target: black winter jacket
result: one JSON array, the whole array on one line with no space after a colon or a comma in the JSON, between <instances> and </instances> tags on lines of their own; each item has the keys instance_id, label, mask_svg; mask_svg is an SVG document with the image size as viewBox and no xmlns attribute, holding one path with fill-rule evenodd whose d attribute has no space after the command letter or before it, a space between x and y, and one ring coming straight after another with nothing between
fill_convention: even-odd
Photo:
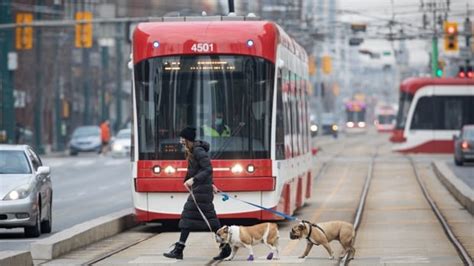
<instances>
[{"instance_id":1,"label":"black winter jacket","mask_svg":"<svg viewBox=\"0 0 474 266\"><path fill-rule=\"evenodd\" d=\"M220 226L213 203L213 189L212 168L208 152L209 150L209 143L202 141L195 141L193 148L193 158L188 163L188 171L184 181L194 177L194 181L192 188L193 193L199 206L208 220L213 230L216 231ZM179 228L195 231L202 230L208 230L207 225L200 214L193 200L191 195L189 195L183 209L179 223Z\"/></svg>"}]
</instances>

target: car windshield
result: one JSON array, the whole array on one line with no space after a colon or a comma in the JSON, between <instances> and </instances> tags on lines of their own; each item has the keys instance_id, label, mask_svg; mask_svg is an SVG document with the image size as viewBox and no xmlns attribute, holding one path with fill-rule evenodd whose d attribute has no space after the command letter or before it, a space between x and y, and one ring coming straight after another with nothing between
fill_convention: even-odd
<instances>
[{"instance_id":1,"label":"car windshield","mask_svg":"<svg viewBox=\"0 0 474 266\"><path fill-rule=\"evenodd\" d=\"M334 115L330 114L323 114L322 117L321 121L323 125L327 125L334 124L336 121L336 119Z\"/></svg>"},{"instance_id":2,"label":"car windshield","mask_svg":"<svg viewBox=\"0 0 474 266\"><path fill-rule=\"evenodd\" d=\"M26 156L24 152L22 151L0 150L0 174L27 174L32 173Z\"/></svg>"},{"instance_id":3,"label":"car windshield","mask_svg":"<svg viewBox=\"0 0 474 266\"><path fill-rule=\"evenodd\" d=\"M92 126L87 126L85 127L80 127L75 130L73 134L73 138L82 137L96 136L100 135L100 130L98 127Z\"/></svg>"},{"instance_id":4,"label":"car windshield","mask_svg":"<svg viewBox=\"0 0 474 266\"><path fill-rule=\"evenodd\" d=\"M118 139L130 139L131 137L131 131L129 130L123 130L119 131L119 132L116 137Z\"/></svg>"},{"instance_id":5,"label":"car windshield","mask_svg":"<svg viewBox=\"0 0 474 266\"><path fill-rule=\"evenodd\" d=\"M465 128L463 131L463 138L466 139L470 140L474 140L474 127L468 127L470 128Z\"/></svg>"}]
</instances>

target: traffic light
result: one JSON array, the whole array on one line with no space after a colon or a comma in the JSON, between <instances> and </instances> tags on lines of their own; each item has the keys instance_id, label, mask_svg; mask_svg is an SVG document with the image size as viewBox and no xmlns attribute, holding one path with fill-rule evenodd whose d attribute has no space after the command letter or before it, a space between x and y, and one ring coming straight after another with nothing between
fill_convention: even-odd
<instances>
[{"instance_id":1,"label":"traffic light","mask_svg":"<svg viewBox=\"0 0 474 266\"><path fill-rule=\"evenodd\" d=\"M92 47L93 41L93 31L92 24L91 22L87 22L83 23L82 22L78 22L75 26L75 47L78 48L88 48ZM75 17L75 19L79 21L82 20L87 21L91 21L92 19L92 12L86 11L82 12L76 12Z\"/></svg>"},{"instance_id":2,"label":"traffic light","mask_svg":"<svg viewBox=\"0 0 474 266\"><path fill-rule=\"evenodd\" d=\"M464 67L462 66L459 67L458 77L460 78L464 78L466 77L466 73Z\"/></svg>"},{"instance_id":3,"label":"traffic light","mask_svg":"<svg viewBox=\"0 0 474 266\"><path fill-rule=\"evenodd\" d=\"M332 71L332 66L331 57L327 55L326 55L322 57L322 72L325 74L330 74Z\"/></svg>"},{"instance_id":4,"label":"traffic light","mask_svg":"<svg viewBox=\"0 0 474 266\"><path fill-rule=\"evenodd\" d=\"M25 50L32 49L33 45L33 28L30 26L17 26L15 32L15 48L18 50ZM30 24L33 20L33 14L29 12L20 12L16 14L16 23L19 24Z\"/></svg>"},{"instance_id":5,"label":"traffic light","mask_svg":"<svg viewBox=\"0 0 474 266\"><path fill-rule=\"evenodd\" d=\"M444 61L440 60L438 62L438 67L435 74L436 74L436 77L442 77L444 73L445 63Z\"/></svg>"},{"instance_id":6,"label":"traffic light","mask_svg":"<svg viewBox=\"0 0 474 266\"><path fill-rule=\"evenodd\" d=\"M474 78L474 74L473 67L469 65L468 67L467 65L466 72L466 77L469 78L473 79Z\"/></svg>"},{"instance_id":7,"label":"traffic light","mask_svg":"<svg viewBox=\"0 0 474 266\"><path fill-rule=\"evenodd\" d=\"M455 52L459 50L458 39L457 40L458 34L458 23L456 22L451 22L445 21L444 24L444 47L446 52Z\"/></svg>"}]
</instances>

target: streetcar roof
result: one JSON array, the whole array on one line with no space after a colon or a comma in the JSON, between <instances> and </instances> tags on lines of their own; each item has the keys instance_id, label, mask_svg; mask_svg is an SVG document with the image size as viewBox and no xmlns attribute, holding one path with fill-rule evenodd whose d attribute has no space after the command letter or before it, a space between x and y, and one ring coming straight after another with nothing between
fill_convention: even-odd
<instances>
[{"instance_id":1,"label":"streetcar roof","mask_svg":"<svg viewBox=\"0 0 474 266\"><path fill-rule=\"evenodd\" d=\"M401 83L400 87L400 91L411 94L415 94L417 90L418 90L426 86L433 85L452 85L456 86L469 85L474 85L474 80L465 78L464 79L460 78L408 78Z\"/></svg>"},{"instance_id":2,"label":"streetcar roof","mask_svg":"<svg viewBox=\"0 0 474 266\"><path fill-rule=\"evenodd\" d=\"M145 59L160 56L210 54L223 54L252 55L265 58L275 64L277 44L281 44L285 47L292 53L303 61L307 63L307 55L304 49L291 38L283 29L273 22L267 21L244 20L240 21L232 21L213 20L209 21L175 21L153 22L139 23L135 29L133 39L133 62L137 63ZM197 43L208 44L213 44L213 51L197 52L192 50L192 46ZM249 46L249 40L253 42Z\"/></svg>"}]
</instances>

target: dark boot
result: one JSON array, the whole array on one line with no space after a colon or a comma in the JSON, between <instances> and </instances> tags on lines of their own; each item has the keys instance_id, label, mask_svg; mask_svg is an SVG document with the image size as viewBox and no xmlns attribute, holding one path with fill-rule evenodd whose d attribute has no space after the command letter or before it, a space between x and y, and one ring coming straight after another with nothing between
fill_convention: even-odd
<instances>
[{"instance_id":1,"label":"dark boot","mask_svg":"<svg viewBox=\"0 0 474 266\"><path fill-rule=\"evenodd\" d=\"M217 256L212 259L214 260L222 260L230 256L232 250L229 244L221 244L220 247L220 254Z\"/></svg>"},{"instance_id":2,"label":"dark boot","mask_svg":"<svg viewBox=\"0 0 474 266\"><path fill-rule=\"evenodd\" d=\"M180 259L181 261L183 258L183 251L185 247L185 245L180 243L181 242L176 242L174 248L174 249L167 253L164 253L163 255L168 258Z\"/></svg>"}]
</instances>

